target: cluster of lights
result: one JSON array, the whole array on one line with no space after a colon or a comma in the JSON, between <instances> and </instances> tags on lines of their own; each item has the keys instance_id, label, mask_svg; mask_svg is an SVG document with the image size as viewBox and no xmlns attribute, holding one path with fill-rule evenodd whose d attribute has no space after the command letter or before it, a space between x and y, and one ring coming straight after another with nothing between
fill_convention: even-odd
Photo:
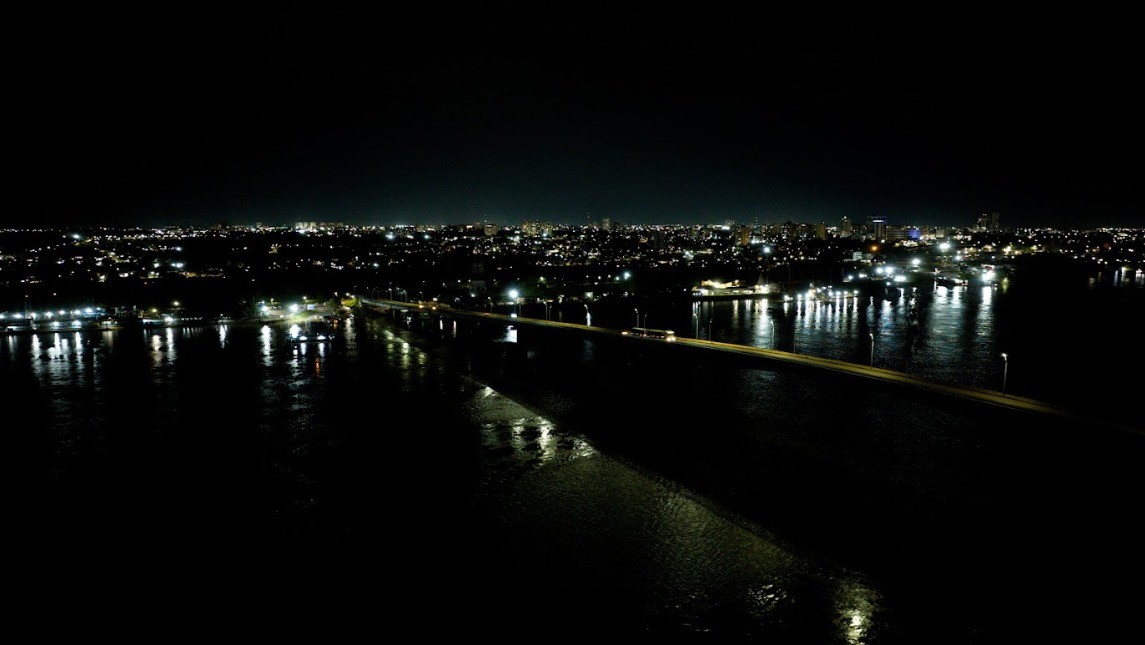
<instances>
[{"instance_id":1,"label":"cluster of lights","mask_svg":"<svg viewBox=\"0 0 1145 645\"><path fill-rule=\"evenodd\" d=\"M845 289L835 289L834 287L826 286L816 287L812 284L810 288L806 293L796 293L794 299L800 301L805 300L809 302L814 300L829 299L836 299L859 296L859 289L849 291ZM789 295L784 295L784 301L791 301L792 297Z\"/></svg>"},{"instance_id":2,"label":"cluster of lights","mask_svg":"<svg viewBox=\"0 0 1145 645\"><path fill-rule=\"evenodd\" d=\"M102 308L98 309L90 307L82 309L74 309L70 311L61 309L54 311L49 310L41 313L35 312L30 312L26 315L11 314L0 312L0 320L7 319L10 315L13 320L22 319L26 317L34 320L42 317L46 319L51 319L57 316L65 316L69 314L74 318L88 317L102 313Z\"/></svg>"}]
</instances>

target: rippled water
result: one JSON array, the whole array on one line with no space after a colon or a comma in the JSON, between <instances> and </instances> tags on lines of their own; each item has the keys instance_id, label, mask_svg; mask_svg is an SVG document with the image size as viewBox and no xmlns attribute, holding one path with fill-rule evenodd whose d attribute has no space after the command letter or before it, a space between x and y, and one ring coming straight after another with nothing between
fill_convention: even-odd
<instances>
[{"instance_id":1,"label":"rippled water","mask_svg":"<svg viewBox=\"0 0 1145 645\"><path fill-rule=\"evenodd\" d=\"M1140 450L1077 449L1058 426L1037 429L1048 443L1032 446L1017 416L911 401L869 385L856 388L803 373L635 354L576 338L533 343L529 336L488 341L439 325L436 334L358 318L337 344L291 346L281 328L237 326L16 336L0 339L0 382L8 411L26 421L7 424L18 481L15 519L24 607L31 617L62 613L112 621L129 613L131 629L189 620L205 627L231 622L280 629L325 623L327 633L373 626L384 633L556 640L602 634L648 639L849 643L985 642L1016 627L1005 615L997 587L1008 584L1025 598L1012 604L1022 611L1054 612L1056 596L1043 595L1034 552L1077 544L1079 517L1102 530L1125 529L1122 519L1104 517L1143 488L1137 475L1103 476L1089 458L1113 467L1136 460ZM1076 554L1059 551L1052 575L1079 585ZM1084 494L1117 486L1125 494L1094 505ZM1118 554L1129 572L1139 563Z\"/></svg>"},{"instance_id":2,"label":"rippled water","mask_svg":"<svg viewBox=\"0 0 1145 645\"><path fill-rule=\"evenodd\" d=\"M570 432L468 376L450 372L443 361L377 323L359 324L337 345L288 346L279 328L228 327L5 337L0 368L9 402L36 411L37 419L20 435L36 468L21 484L29 514L18 531L28 537L30 584L55 595L58 610L109 609L100 587L114 579L125 602L154 611L152 593L171 600L161 615L196 607L196 593L231 598L235 586L281 602L285 589L297 611L324 606L323 595L353 595L355 608L368 599L433 620L487 620L446 628L507 636L544 627L552 637L608 627L616 633L839 636L858 643L879 610L878 592L854 574L790 550L744 520L720 512L691 491L659 475L604 454L584 436ZM344 585L358 578L376 579L356 597ZM337 585L323 593L296 583Z\"/></svg>"}]
</instances>

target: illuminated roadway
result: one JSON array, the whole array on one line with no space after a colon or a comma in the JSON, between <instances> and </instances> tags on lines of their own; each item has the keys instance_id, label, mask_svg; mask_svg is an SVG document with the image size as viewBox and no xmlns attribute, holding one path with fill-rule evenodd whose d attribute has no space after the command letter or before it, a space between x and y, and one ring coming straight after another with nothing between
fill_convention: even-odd
<instances>
[{"instance_id":1,"label":"illuminated roadway","mask_svg":"<svg viewBox=\"0 0 1145 645\"><path fill-rule=\"evenodd\" d=\"M829 370L866 378L909 386L938 393L1029 412L1047 414L1088 424L1101 424L1119 430L1136 434L1145 434L1143 429L1120 425L1085 416L1039 401L986 389L946 384L895 371L826 358L815 357L777 350L707 340L677 337L672 341L644 337L625 333L621 330L532 318L526 318L502 314L455 309L435 302L411 302L366 298L359 298L363 305L409 311L418 311L481 320L499 321L507 324L566 329L575 332L627 338L635 342L648 342L706 349Z\"/></svg>"}]
</instances>

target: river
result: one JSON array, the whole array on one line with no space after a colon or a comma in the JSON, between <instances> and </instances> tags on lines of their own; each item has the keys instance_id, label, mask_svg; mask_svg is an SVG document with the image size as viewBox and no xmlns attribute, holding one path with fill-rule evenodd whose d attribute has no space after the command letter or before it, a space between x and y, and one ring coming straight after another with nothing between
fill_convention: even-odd
<instances>
[{"instance_id":1,"label":"river","mask_svg":"<svg viewBox=\"0 0 1145 645\"><path fill-rule=\"evenodd\" d=\"M18 548L13 581L21 591L16 612L38 625L53 620L60 630L100 624L143 635L177 624L211 633L232 624L254 633L386 634L558 641L603 635L672 642L977 643L1073 632L1097 639L1130 623L1141 593L1117 586L1143 572L1135 525L1143 482L1141 437L799 370L766 369L734 359L692 357L558 335L517 343L502 335L356 317L335 344L291 345L280 327L251 325L41 334L0 338L0 381L8 413L9 471L17 474L12 514ZM775 320L800 352L823 330L860 329L857 306L762 306L752 301L709 303L716 338L739 338ZM961 321L1004 318L983 305L984 292L932 296L928 326L942 329L941 297ZM863 347L849 339L813 351L862 358ZM886 367L908 354L886 347ZM984 357L1000 347L984 340ZM970 381L989 386L992 373Z\"/></svg>"}]
</instances>

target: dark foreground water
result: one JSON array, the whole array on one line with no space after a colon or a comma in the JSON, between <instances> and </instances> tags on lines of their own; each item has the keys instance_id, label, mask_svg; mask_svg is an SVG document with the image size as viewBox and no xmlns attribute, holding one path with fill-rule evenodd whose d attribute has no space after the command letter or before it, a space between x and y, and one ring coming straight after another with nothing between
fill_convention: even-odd
<instances>
[{"instance_id":1,"label":"dark foreground water","mask_svg":"<svg viewBox=\"0 0 1145 645\"><path fill-rule=\"evenodd\" d=\"M243 326L0 337L0 375L12 486L7 525L14 538L7 580L16 594L15 615L44 633L164 637L186 633L422 639L492 638L514 642L610 638L670 642L871 643L1004 642L1075 633L1098 639L1134 622L1141 605L1140 515L1144 450L1140 436L936 398L848 379L677 352L673 345L643 350L559 334L509 339L502 330L412 324L409 329L357 317L337 345L292 348L280 328Z\"/></svg>"}]
</instances>

